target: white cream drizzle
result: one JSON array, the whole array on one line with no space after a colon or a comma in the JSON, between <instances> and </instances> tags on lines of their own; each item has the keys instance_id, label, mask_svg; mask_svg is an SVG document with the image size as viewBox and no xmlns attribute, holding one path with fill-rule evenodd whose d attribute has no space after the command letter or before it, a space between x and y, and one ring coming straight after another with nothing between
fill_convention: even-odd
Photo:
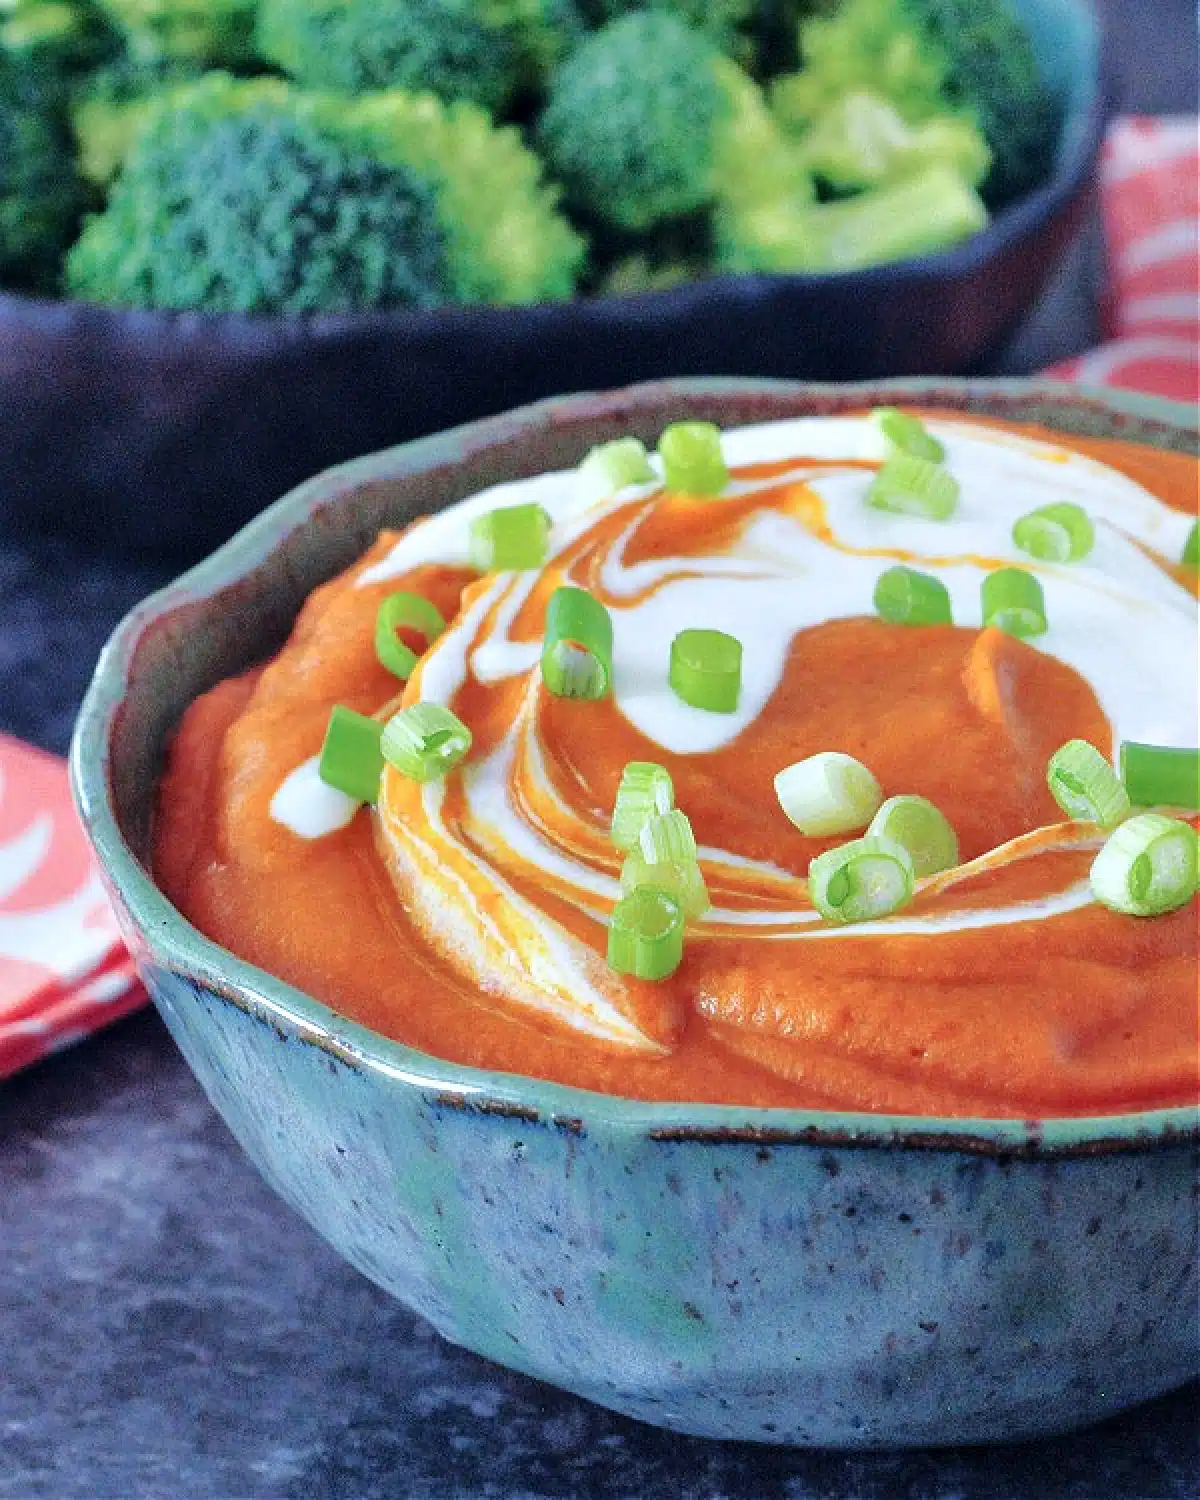
<instances>
[{"instance_id":1,"label":"white cream drizzle","mask_svg":"<svg viewBox=\"0 0 1200 1500\"><path fill-rule=\"evenodd\" d=\"M978 624L984 558L1032 566L1043 583L1050 626L1035 645L1069 665L1091 684L1119 739L1194 745L1198 720L1196 601L1141 553L1137 542L1178 557L1192 523L1125 476L1071 450L986 427L931 420L962 490L959 509L948 524L880 512L863 504L870 473L859 469L803 475L823 501L831 533L844 548L901 550L946 583L958 625ZM627 566L624 552L652 507L639 507L602 563L601 584L614 603L614 691L618 710L648 739L677 756L720 750L753 723L779 685L791 641L798 632L827 620L871 613L874 582L892 559L830 548L797 520L770 509L751 519L725 556L653 559ZM571 888L582 909L602 914L619 892L614 878L585 864L521 815L510 789L518 743L542 794L553 795L533 730L531 693L512 734L493 754L470 763L462 777L474 851L442 821L440 788L426 788L421 804L429 827L403 836L420 839L441 880L438 846L462 860L520 922L529 937L506 976L487 966L501 935L473 895L451 916L435 882L416 877L405 885L428 926L450 941L459 961L523 1003L547 1009L568 1023L628 1045L651 1045L606 1000L588 973L594 957L545 914L516 894L499 867L514 859ZM423 563L465 564L469 519L499 505L538 502L552 517L551 555L557 557L602 516L656 490L656 485L635 486L581 512L572 470L490 488L413 527L359 581L364 585L403 575ZM534 673L541 644L511 641L509 629L536 582L535 574L501 574L446 631L422 662L417 679L422 700L449 703L469 672L488 683ZM910 915L833 931L821 926L811 909L710 912L709 924L771 927L770 939L861 938L984 927L1049 918L1088 903L1086 885L1038 901ZM878 434L863 417L800 419L727 431L721 441L730 466L803 458L836 461L878 456ZM740 708L727 716L691 708L674 695L666 678L667 649L676 632L693 624L726 629L746 642ZM1098 527L1096 549L1082 565L1035 564L1011 542L1012 523L1029 509L1065 498L1082 504ZM320 782L312 760L286 778L271 805L271 816L306 839L345 825L356 805ZM750 869L788 881L787 873L714 848L703 850L706 871ZM737 494L779 487L775 478L736 485ZM402 864L405 856L388 827L389 850ZM495 610L489 633L479 641L483 620Z\"/></svg>"}]
</instances>

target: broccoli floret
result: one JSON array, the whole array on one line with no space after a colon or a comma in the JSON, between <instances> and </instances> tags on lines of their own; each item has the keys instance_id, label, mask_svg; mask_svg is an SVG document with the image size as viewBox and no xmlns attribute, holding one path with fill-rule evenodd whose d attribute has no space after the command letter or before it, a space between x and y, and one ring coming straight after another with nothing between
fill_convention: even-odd
<instances>
[{"instance_id":1,"label":"broccoli floret","mask_svg":"<svg viewBox=\"0 0 1200 1500\"><path fill-rule=\"evenodd\" d=\"M433 186L407 168L384 165L353 149L283 101L263 101L214 121L202 108L160 111L140 134L118 178L105 213L92 221L68 259L68 283L76 294L118 304L258 313L335 311L402 306L435 306L449 297L449 274Z\"/></svg>"},{"instance_id":2,"label":"broccoli floret","mask_svg":"<svg viewBox=\"0 0 1200 1500\"><path fill-rule=\"evenodd\" d=\"M12 62L29 64L48 86L68 86L74 77L109 60L119 49L119 39L93 6L74 0L0 0L0 49Z\"/></svg>"},{"instance_id":3,"label":"broccoli floret","mask_svg":"<svg viewBox=\"0 0 1200 1500\"><path fill-rule=\"evenodd\" d=\"M969 116L941 116L910 126L893 106L877 96L863 92L847 94L805 134L797 150L813 174L834 189L842 192L876 186L905 177L938 162L949 166L975 187L987 176L992 155L977 124Z\"/></svg>"},{"instance_id":4,"label":"broccoli floret","mask_svg":"<svg viewBox=\"0 0 1200 1500\"><path fill-rule=\"evenodd\" d=\"M868 92L887 99L909 125L949 116L966 116L978 125L992 153L992 164L981 190L987 203L997 205L1036 185L1048 172L1062 109L1038 73L1030 39L1005 0L844 0L835 13L805 21L799 30L804 69L775 82L771 100L781 120L800 133L828 116L847 94Z\"/></svg>"},{"instance_id":5,"label":"broccoli floret","mask_svg":"<svg viewBox=\"0 0 1200 1500\"><path fill-rule=\"evenodd\" d=\"M254 19L257 0L96 0L121 35L130 56L144 61L165 58L205 65L236 67L254 62Z\"/></svg>"},{"instance_id":6,"label":"broccoli floret","mask_svg":"<svg viewBox=\"0 0 1200 1500\"><path fill-rule=\"evenodd\" d=\"M191 84L201 76L202 70L185 62L163 57L145 62L127 58L92 73L72 101L70 111L71 126L76 139L79 170L87 181L103 189L115 176L140 127L165 99L167 90Z\"/></svg>"},{"instance_id":7,"label":"broccoli floret","mask_svg":"<svg viewBox=\"0 0 1200 1500\"><path fill-rule=\"evenodd\" d=\"M599 0L591 0L601 22L612 21L633 13L654 9L673 15L707 36L724 50L731 47L740 28L750 20L757 8L758 0L647 0Z\"/></svg>"},{"instance_id":8,"label":"broccoli floret","mask_svg":"<svg viewBox=\"0 0 1200 1500\"><path fill-rule=\"evenodd\" d=\"M518 85L522 61L520 45L510 6L484 6L475 0L261 0L258 31L262 55L307 87L337 89L348 93L395 88L428 90L447 102L463 98L498 113L508 101Z\"/></svg>"},{"instance_id":9,"label":"broccoli floret","mask_svg":"<svg viewBox=\"0 0 1200 1500\"><path fill-rule=\"evenodd\" d=\"M35 291L51 291L57 285L59 257L75 235L85 203L83 187L75 168L73 146L60 92L45 86L37 71L0 52L0 284Z\"/></svg>"},{"instance_id":10,"label":"broccoli floret","mask_svg":"<svg viewBox=\"0 0 1200 1500\"><path fill-rule=\"evenodd\" d=\"M623 230L638 231L700 208L712 200L713 133L722 101L712 70L716 51L706 39L672 15L648 10L610 23L583 43L554 75L547 104L539 123L538 139L551 171L565 183L569 202L584 215Z\"/></svg>"},{"instance_id":11,"label":"broccoli floret","mask_svg":"<svg viewBox=\"0 0 1200 1500\"><path fill-rule=\"evenodd\" d=\"M169 91L140 129L103 213L90 221L67 263L71 289L94 300L127 305L331 310L440 301L521 302L571 294L583 245L555 211L553 192L541 181L539 165L512 130L496 130L483 112L464 104L447 108L432 96L382 93L356 99L301 91L278 79L239 80L212 73L196 85Z\"/></svg>"}]
</instances>

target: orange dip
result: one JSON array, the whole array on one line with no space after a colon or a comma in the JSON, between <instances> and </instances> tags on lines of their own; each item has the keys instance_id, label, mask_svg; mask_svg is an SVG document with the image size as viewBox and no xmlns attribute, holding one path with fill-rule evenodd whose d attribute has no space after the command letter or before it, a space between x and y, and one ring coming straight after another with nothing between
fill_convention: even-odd
<instances>
[{"instance_id":1,"label":"orange dip","mask_svg":"<svg viewBox=\"0 0 1200 1500\"><path fill-rule=\"evenodd\" d=\"M1186 716L1195 662L1156 660L1196 636L1188 574L1171 562L1198 496L1196 459L1129 444L929 416L964 490L960 515L940 524L866 511L861 495L878 463L857 456L861 422L782 424L760 461L732 462L740 485L715 501L634 490L590 511L556 511L556 554L541 573L478 576L457 562L467 526L447 553L420 543L413 567L392 567L398 534L385 532L359 564L313 593L277 658L208 692L188 709L172 742L159 796L153 865L164 892L203 933L366 1026L442 1058L632 1097L964 1116L1042 1117L1132 1111L1189 1103L1197 1097L1197 903L1153 920L1117 915L1090 899L1086 875L1103 837L1092 825L1067 823L1046 788L1046 760L1065 740L1083 737L1109 753L1118 738L1140 738L1156 702ZM782 814L772 780L785 765L831 748L867 763L888 795L916 792L938 805L958 833L961 865L919 883L915 900L894 919L831 929L808 907L803 881L811 858L845 839L805 839ZM622 769L632 759L663 763L695 831L714 910L689 930L682 967L661 984L624 979L605 968L605 924L621 863L607 829ZM333 704L378 715L399 694L447 701L475 736L470 759L447 778L436 799L389 767L378 807L319 837L303 837L278 816L277 794L289 776L318 753ZM534 665L548 595L567 578L601 597L617 621L615 698L586 703L549 696ZM745 702L775 649L780 661L746 723L669 704L655 677L686 606L699 612L682 623L730 629L746 648ZM401 588L430 598L451 625L404 688L375 658L374 621L381 600ZM1037 564L1011 546L1012 518L1058 497L1083 503L1097 524L1096 558L1072 566ZM955 598L953 626L889 625L870 612L870 581L897 560L940 573ZM979 626L978 579L991 567L1026 565L1042 580L1051 630L1027 642ZM585 988L638 1042L579 1029L570 1007ZM496 506L544 496L507 486ZM1160 699L1143 691L1149 671L1165 673ZM818 615L787 629L791 602Z\"/></svg>"}]
</instances>

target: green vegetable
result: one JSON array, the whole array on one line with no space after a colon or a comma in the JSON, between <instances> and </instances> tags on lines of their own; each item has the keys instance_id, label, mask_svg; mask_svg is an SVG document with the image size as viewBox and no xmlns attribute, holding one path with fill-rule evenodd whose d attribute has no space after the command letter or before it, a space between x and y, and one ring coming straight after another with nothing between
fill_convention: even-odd
<instances>
[{"instance_id":1,"label":"green vegetable","mask_svg":"<svg viewBox=\"0 0 1200 1500\"><path fill-rule=\"evenodd\" d=\"M482 573L511 570L529 570L541 567L546 559L552 519L542 506L533 503L498 508L472 518L469 524L469 550L472 566Z\"/></svg>"},{"instance_id":2,"label":"green vegetable","mask_svg":"<svg viewBox=\"0 0 1200 1500\"><path fill-rule=\"evenodd\" d=\"M1198 890L1198 839L1196 831L1186 823L1154 813L1142 813L1131 818L1113 831L1091 867L1090 881L1094 895L1104 905L1117 912L1140 917L1159 916L1183 907Z\"/></svg>"},{"instance_id":3,"label":"green vegetable","mask_svg":"<svg viewBox=\"0 0 1200 1500\"><path fill-rule=\"evenodd\" d=\"M652 482L658 477L650 464L644 444L637 438L630 436L595 446L586 455L576 469L576 495L584 504L598 503L608 499L627 486Z\"/></svg>"},{"instance_id":4,"label":"green vegetable","mask_svg":"<svg viewBox=\"0 0 1200 1500\"><path fill-rule=\"evenodd\" d=\"M1066 815L1073 820L1095 822L1106 828L1114 827L1129 814L1131 807L1129 794L1106 757L1088 741L1075 739L1065 743L1051 757L1047 766L1047 784L1052 796Z\"/></svg>"},{"instance_id":5,"label":"green vegetable","mask_svg":"<svg viewBox=\"0 0 1200 1500\"><path fill-rule=\"evenodd\" d=\"M615 904L610 921L607 946L607 962L614 971L641 979L656 981L669 977L682 961L684 916L678 901L665 891L649 886L639 886Z\"/></svg>"},{"instance_id":6,"label":"green vegetable","mask_svg":"<svg viewBox=\"0 0 1200 1500\"><path fill-rule=\"evenodd\" d=\"M669 812L673 808L674 796L672 779L666 768L654 762L628 762L624 768L616 796L611 823L611 840L618 850L629 851L637 844L643 824L651 817Z\"/></svg>"},{"instance_id":7,"label":"green vegetable","mask_svg":"<svg viewBox=\"0 0 1200 1500\"><path fill-rule=\"evenodd\" d=\"M102 215L91 220L68 262L68 282L77 294L111 304L278 311L307 306L330 310L443 301L517 303L570 295L584 248L554 209L554 192L542 182L538 163L512 130L498 130L474 107L396 91L350 99L301 91L278 79L237 80L215 72L187 89L172 90L144 124ZM298 143L322 141L316 156Z\"/></svg>"},{"instance_id":8,"label":"green vegetable","mask_svg":"<svg viewBox=\"0 0 1200 1500\"><path fill-rule=\"evenodd\" d=\"M865 828L884 802L880 785L870 769L847 753L820 752L781 770L773 779L776 794L785 815L807 837L828 837Z\"/></svg>"},{"instance_id":9,"label":"green vegetable","mask_svg":"<svg viewBox=\"0 0 1200 1500\"><path fill-rule=\"evenodd\" d=\"M668 489L693 495L716 496L727 487L730 477L721 449L720 430L714 423L702 421L679 421L668 425L660 436L658 450L663 464L665 485Z\"/></svg>"},{"instance_id":10,"label":"green vegetable","mask_svg":"<svg viewBox=\"0 0 1200 1500\"><path fill-rule=\"evenodd\" d=\"M424 783L442 778L468 754L472 743L472 733L450 709L436 703L417 703L402 709L392 716L383 727L380 745L385 760L408 778Z\"/></svg>"},{"instance_id":11,"label":"green vegetable","mask_svg":"<svg viewBox=\"0 0 1200 1500\"><path fill-rule=\"evenodd\" d=\"M771 97L782 119L797 132L816 126L849 94L865 91L885 98L910 125L963 116L977 126L993 157L981 190L986 203L997 206L1041 183L1050 171L1063 106L1041 77L1029 35L1007 0L844 0L831 15L819 15L802 23L800 37L803 71L777 81Z\"/></svg>"},{"instance_id":12,"label":"green vegetable","mask_svg":"<svg viewBox=\"0 0 1200 1500\"><path fill-rule=\"evenodd\" d=\"M342 705L336 705L331 712L318 764L318 775L320 780L360 802L373 803L377 801L380 780L385 760L380 744L383 726L372 718L360 714Z\"/></svg>"},{"instance_id":13,"label":"green vegetable","mask_svg":"<svg viewBox=\"0 0 1200 1500\"><path fill-rule=\"evenodd\" d=\"M253 43L255 0L96 0L123 39L130 57L140 60L173 59L200 65L235 66L251 62L255 53Z\"/></svg>"},{"instance_id":14,"label":"green vegetable","mask_svg":"<svg viewBox=\"0 0 1200 1500\"><path fill-rule=\"evenodd\" d=\"M681 631L672 640L669 659L669 683L676 695L691 706L713 712L731 713L736 711L741 690L743 646L737 638L727 633L711 629L694 628Z\"/></svg>"},{"instance_id":15,"label":"green vegetable","mask_svg":"<svg viewBox=\"0 0 1200 1500\"><path fill-rule=\"evenodd\" d=\"M1014 523L1012 533L1014 544L1035 558L1058 563L1080 561L1092 551L1095 539L1094 526L1086 511L1071 502L1060 502L1041 507L1024 515Z\"/></svg>"},{"instance_id":16,"label":"green vegetable","mask_svg":"<svg viewBox=\"0 0 1200 1500\"><path fill-rule=\"evenodd\" d=\"M752 19L759 8L759 0L650 0L649 5L646 0L594 0L594 6L604 21L612 21L632 13L653 9L674 16L703 33L723 51L736 50L739 31Z\"/></svg>"},{"instance_id":17,"label":"green vegetable","mask_svg":"<svg viewBox=\"0 0 1200 1500\"><path fill-rule=\"evenodd\" d=\"M915 870L911 856L903 845L887 837L868 836L828 850L810 862L808 878L809 894L814 906L827 920L837 923L850 923L880 918L901 909L912 899L915 883Z\"/></svg>"},{"instance_id":18,"label":"green vegetable","mask_svg":"<svg viewBox=\"0 0 1200 1500\"><path fill-rule=\"evenodd\" d=\"M622 230L639 231L706 206L713 197L713 137L721 100L713 73L714 49L705 38L671 14L646 10L612 22L585 41L552 76L549 99L538 123L537 138L551 171L565 183L569 202L587 217Z\"/></svg>"},{"instance_id":19,"label":"green vegetable","mask_svg":"<svg viewBox=\"0 0 1200 1500\"><path fill-rule=\"evenodd\" d=\"M125 58L90 75L85 86L73 98L70 109L71 125L77 142L79 170L86 180L103 189L116 175L143 124L173 97L172 91L192 85L203 75L199 66L169 57L142 61Z\"/></svg>"},{"instance_id":20,"label":"green vegetable","mask_svg":"<svg viewBox=\"0 0 1200 1500\"><path fill-rule=\"evenodd\" d=\"M1191 811L1200 810L1200 750L1125 741L1120 747L1120 764L1122 781L1132 802L1139 807L1165 805Z\"/></svg>"},{"instance_id":21,"label":"green vegetable","mask_svg":"<svg viewBox=\"0 0 1200 1500\"><path fill-rule=\"evenodd\" d=\"M999 629L1018 638L1027 638L1045 633L1048 627L1044 595L1040 582L1031 574L1019 568L1003 568L986 573L981 585L981 609L983 625Z\"/></svg>"},{"instance_id":22,"label":"green vegetable","mask_svg":"<svg viewBox=\"0 0 1200 1500\"><path fill-rule=\"evenodd\" d=\"M521 57L516 30L501 4L479 4L472 0L260 0L258 38L263 55L306 87L331 89L351 94L395 88L430 91L446 102L464 98L494 112L503 108L517 88Z\"/></svg>"},{"instance_id":23,"label":"green vegetable","mask_svg":"<svg viewBox=\"0 0 1200 1500\"><path fill-rule=\"evenodd\" d=\"M712 903L703 874L696 859L662 860L652 863L647 860L640 848L635 847L623 862L620 877L622 891L628 895L640 888L649 886L666 893L678 903L686 920L694 920L709 911Z\"/></svg>"},{"instance_id":24,"label":"green vegetable","mask_svg":"<svg viewBox=\"0 0 1200 1500\"><path fill-rule=\"evenodd\" d=\"M61 95L34 64L0 54L0 286L50 293L57 286L60 256L75 235L85 203L83 187L75 168L70 132Z\"/></svg>"},{"instance_id":25,"label":"green vegetable","mask_svg":"<svg viewBox=\"0 0 1200 1500\"><path fill-rule=\"evenodd\" d=\"M557 697L598 700L607 696L611 686L613 631L611 616L605 606L586 590L571 585L555 589L547 606L541 670L548 692Z\"/></svg>"},{"instance_id":26,"label":"green vegetable","mask_svg":"<svg viewBox=\"0 0 1200 1500\"><path fill-rule=\"evenodd\" d=\"M991 161L991 150L975 121L963 116L936 117L910 126L892 104L876 95L861 90L845 95L830 106L801 140L797 149L810 172L841 191L878 186L935 165L945 165L974 187L986 177Z\"/></svg>"},{"instance_id":27,"label":"green vegetable","mask_svg":"<svg viewBox=\"0 0 1200 1500\"><path fill-rule=\"evenodd\" d=\"M0 53L13 62L33 67L45 86L68 85L88 69L100 66L116 55L120 46L119 38L93 5L82 0L0 0Z\"/></svg>"},{"instance_id":28,"label":"green vegetable","mask_svg":"<svg viewBox=\"0 0 1200 1500\"><path fill-rule=\"evenodd\" d=\"M952 475L934 461L901 451L885 461L868 487L866 499L868 505L886 511L917 516L928 520L945 521L952 515L958 504L960 487Z\"/></svg>"},{"instance_id":29,"label":"green vegetable","mask_svg":"<svg viewBox=\"0 0 1200 1500\"><path fill-rule=\"evenodd\" d=\"M928 876L953 867L959 862L958 840L953 827L939 809L927 799L916 795L902 795L889 798L881 805L868 826L867 838L887 839L902 846L910 856L916 877Z\"/></svg>"},{"instance_id":30,"label":"green vegetable","mask_svg":"<svg viewBox=\"0 0 1200 1500\"><path fill-rule=\"evenodd\" d=\"M889 623L916 626L952 623L952 606L948 591L941 580L932 575L901 565L896 565L884 571L877 581L873 596L873 603L878 614Z\"/></svg>"},{"instance_id":31,"label":"green vegetable","mask_svg":"<svg viewBox=\"0 0 1200 1500\"><path fill-rule=\"evenodd\" d=\"M446 623L440 612L427 598L405 591L399 591L383 599L377 612L374 636L376 655L381 664L401 680L407 680L420 659L417 653L397 637L401 628L415 629L424 639L426 649L445 631Z\"/></svg>"}]
</instances>

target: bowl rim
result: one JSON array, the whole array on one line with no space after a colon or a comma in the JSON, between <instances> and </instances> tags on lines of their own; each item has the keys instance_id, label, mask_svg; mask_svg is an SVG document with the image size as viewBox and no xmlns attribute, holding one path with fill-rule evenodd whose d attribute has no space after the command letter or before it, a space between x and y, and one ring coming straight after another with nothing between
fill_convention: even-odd
<instances>
[{"instance_id":1,"label":"bowl rim","mask_svg":"<svg viewBox=\"0 0 1200 1500\"><path fill-rule=\"evenodd\" d=\"M1032 380L970 380L929 377L837 384L730 377L695 377L643 383L618 390L555 397L336 465L288 492L214 553L138 604L121 620L102 651L78 717L69 757L71 792L105 880L156 966L203 987L279 1034L314 1046L355 1071L378 1073L431 1094L437 1104L579 1132L596 1127L645 1135L658 1140L917 1148L1013 1157L1087 1155L1170 1146L1200 1139L1200 1109L1193 1105L1118 1114L1037 1119L897 1115L857 1111L640 1100L443 1060L372 1031L302 991L239 958L192 926L157 887L124 838L113 805L110 771L111 737L135 674L137 646L149 629L183 603L196 603L249 576L323 501L332 504L365 479L378 479L381 460L395 473L411 473L542 429L595 419L608 411L663 402L740 396L834 402L847 407L909 402L969 411L981 400L1099 410L1113 422L1139 420L1200 442L1200 413L1193 406L1139 394Z\"/></svg>"}]
</instances>

